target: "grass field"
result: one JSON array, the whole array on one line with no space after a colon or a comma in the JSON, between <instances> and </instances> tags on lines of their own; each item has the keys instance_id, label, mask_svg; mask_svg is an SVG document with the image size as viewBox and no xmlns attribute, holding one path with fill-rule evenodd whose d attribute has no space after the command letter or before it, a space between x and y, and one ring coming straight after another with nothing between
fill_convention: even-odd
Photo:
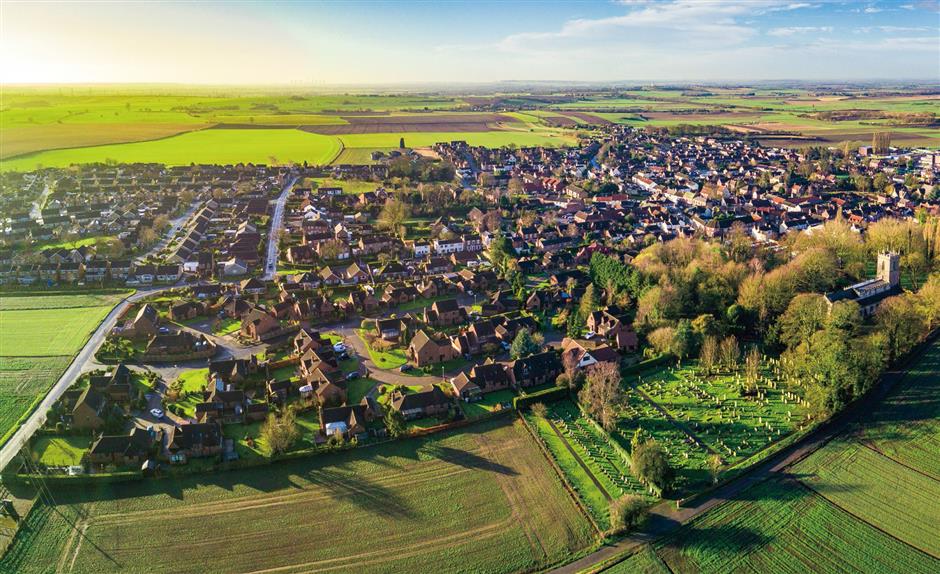
<instances>
[{"instance_id":1,"label":"grass field","mask_svg":"<svg viewBox=\"0 0 940 574\"><path fill-rule=\"evenodd\" d=\"M30 170L39 165L47 167L64 167L74 163L104 162L108 160L125 163L144 162L157 162L172 165L187 165L191 163L218 164L249 162L267 164L292 161L319 164L329 163L340 152L340 144L336 138L292 129L216 129L198 131L158 140L134 143L107 145L41 152L2 162L2 170Z\"/></svg>"},{"instance_id":2,"label":"grass field","mask_svg":"<svg viewBox=\"0 0 940 574\"><path fill-rule=\"evenodd\" d=\"M701 440L724 458L730 464L743 460L795 430L805 421L806 409L798 403L799 397L796 391L788 391L767 369L762 374L764 379L759 385L762 399L755 396L742 397L737 389L741 375L728 374L704 376L694 367L688 366L681 369L670 367L643 376L638 388L677 420L683 423Z\"/></svg>"},{"instance_id":3,"label":"grass field","mask_svg":"<svg viewBox=\"0 0 940 574\"><path fill-rule=\"evenodd\" d=\"M46 392L58 378L88 338L124 294L116 293L68 294L64 292L51 292L47 294L27 293L5 294L0 298L0 438L0 443L4 442L7 434L19 418L25 414L37 398Z\"/></svg>"},{"instance_id":4,"label":"grass field","mask_svg":"<svg viewBox=\"0 0 940 574\"><path fill-rule=\"evenodd\" d=\"M85 573L174 571L180 573L354 571L361 572L486 572L495 574L538 569L565 559L593 543L591 529L520 422L502 421L485 422L461 432L300 460L268 467L194 478L63 489L56 493L57 507L38 503L0 564L0 571L27 574L52 571L59 567L77 574Z\"/></svg>"}]
</instances>

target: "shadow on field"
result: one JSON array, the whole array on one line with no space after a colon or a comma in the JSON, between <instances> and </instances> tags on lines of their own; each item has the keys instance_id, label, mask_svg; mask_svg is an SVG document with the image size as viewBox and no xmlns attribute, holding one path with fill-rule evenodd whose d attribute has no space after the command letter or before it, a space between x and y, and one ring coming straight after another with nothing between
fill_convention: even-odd
<instances>
[{"instance_id":1,"label":"shadow on field","mask_svg":"<svg viewBox=\"0 0 940 574\"><path fill-rule=\"evenodd\" d=\"M705 558L711 567L717 567L721 572L721 563L727 565L734 557L753 551L771 542L772 538L761 532L752 529L731 524L710 527L691 526L683 529L681 538L671 537L662 546L663 559L670 563L683 562L685 557Z\"/></svg>"},{"instance_id":2,"label":"shadow on field","mask_svg":"<svg viewBox=\"0 0 940 574\"><path fill-rule=\"evenodd\" d=\"M432 443L424 446L422 449L422 453L451 464L474 470L483 470L511 476L519 474L514 469L483 457L475 453L467 451Z\"/></svg>"},{"instance_id":3,"label":"shadow on field","mask_svg":"<svg viewBox=\"0 0 940 574\"><path fill-rule=\"evenodd\" d=\"M362 511L398 519L414 519L417 515L407 504L401 496L394 490L353 473L343 473L328 469L321 468L310 472L304 478L317 485L322 492L326 493L335 500L352 504Z\"/></svg>"}]
</instances>

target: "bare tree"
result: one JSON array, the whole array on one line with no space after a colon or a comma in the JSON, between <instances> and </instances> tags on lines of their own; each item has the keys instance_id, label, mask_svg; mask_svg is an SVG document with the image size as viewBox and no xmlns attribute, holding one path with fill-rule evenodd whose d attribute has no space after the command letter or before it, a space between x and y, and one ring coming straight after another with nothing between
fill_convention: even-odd
<instances>
[{"instance_id":1,"label":"bare tree","mask_svg":"<svg viewBox=\"0 0 940 574\"><path fill-rule=\"evenodd\" d=\"M622 396L621 385L621 377L619 366L615 363L606 362L597 364L589 369L586 379L586 384L579 394L579 400L591 417L598 421L605 430L612 430L615 426L617 418L616 409L620 405Z\"/></svg>"}]
</instances>

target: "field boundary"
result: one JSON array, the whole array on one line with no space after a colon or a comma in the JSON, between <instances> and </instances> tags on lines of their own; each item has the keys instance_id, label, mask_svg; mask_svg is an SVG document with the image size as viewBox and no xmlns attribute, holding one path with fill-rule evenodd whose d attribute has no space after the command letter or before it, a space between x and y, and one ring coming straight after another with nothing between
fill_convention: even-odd
<instances>
[{"instance_id":1,"label":"field boundary","mask_svg":"<svg viewBox=\"0 0 940 574\"><path fill-rule=\"evenodd\" d=\"M565 489L571 497L579 510L586 518L589 522L597 535L602 536L603 532L585 507L579 496L565 476L563 470L559 467L549 451L535 431L531 427L529 423L520 412L519 417L527 431L538 447L542 455L549 463L562 483Z\"/></svg>"},{"instance_id":2,"label":"field boundary","mask_svg":"<svg viewBox=\"0 0 940 574\"><path fill-rule=\"evenodd\" d=\"M568 451L575 459L591 480L595 486L607 500L609 502L613 500L611 496L607 491L600 483L597 478L578 454L574 450L566 438L562 434L552 420L547 417L545 420L556 435L562 442Z\"/></svg>"}]
</instances>

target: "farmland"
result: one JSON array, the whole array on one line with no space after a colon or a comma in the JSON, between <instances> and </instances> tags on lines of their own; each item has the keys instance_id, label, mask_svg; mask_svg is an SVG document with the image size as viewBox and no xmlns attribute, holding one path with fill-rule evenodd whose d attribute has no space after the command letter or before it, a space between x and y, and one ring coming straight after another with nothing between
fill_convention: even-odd
<instances>
[{"instance_id":1,"label":"farmland","mask_svg":"<svg viewBox=\"0 0 940 574\"><path fill-rule=\"evenodd\" d=\"M104 485L99 488L58 489L55 507L39 502L1 563L1 571L46 572L50 564L64 564L74 572L216 572L276 569L280 572L357 570L363 572L414 571L456 572L508 572L539 568L565 559L592 543L591 529L519 422L497 421L431 439L402 441L372 448L283 463L278 466L189 479ZM206 562L205 551L221 544L228 549Z\"/></svg>"},{"instance_id":2,"label":"farmland","mask_svg":"<svg viewBox=\"0 0 940 574\"><path fill-rule=\"evenodd\" d=\"M903 466L853 441L837 441L832 442L795 467L795 472L805 484L839 507L884 531L934 556L940 556L940 523L937 519L936 501L940 499L940 482Z\"/></svg>"},{"instance_id":3,"label":"farmland","mask_svg":"<svg viewBox=\"0 0 940 574\"><path fill-rule=\"evenodd\" d=\"M28 411L36 399L47 391L69 364L73 355L79 351L89 336L119 300L122 295L106 293L72 294L52 292L48 294L30 293L5 294L0 300L0 436L5 437L16 421Z\"/></svg>"},{"instance_id":4,"label":"farmland","mask_svg":"<svg viewBox=\"0 0 940 574\"><path fill-rule=\"evenodd\" d=\"M720 572L743 571L770 572L897 572L914 573L935 571L940 565L939 561L859 520L798 484L772 480L750 488L739 496L698 518L655 545L657 553L673 572Z\"/></svg>"}]
</instances>

